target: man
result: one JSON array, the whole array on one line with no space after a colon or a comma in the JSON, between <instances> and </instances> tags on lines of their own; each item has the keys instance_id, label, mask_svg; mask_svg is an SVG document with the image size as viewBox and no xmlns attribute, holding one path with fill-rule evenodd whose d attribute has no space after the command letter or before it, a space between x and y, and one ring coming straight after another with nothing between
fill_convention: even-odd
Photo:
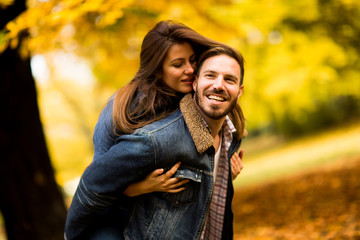
<instances>
[{"instance_id":1,"label":"man","mask_svg":"<svg viewBox=\"0 0 360 240\"><path fill-rule=\"evenodd\" d=\"M215 48L205 53L199 60L197 79L194 83L194 95L195 103L199 113L207 124L211 134L214 139L213 147L215 148L214 169L214 187L213 196L210 203L210 208L207 217L205 228L202 233L202 239L232 239L232 214L230 209L225 213L226 207L231 207L231 200L227 201L226 196L228 191L227 187L231 188L231 196L233 191L231 183L231 175L229 175L230 164L227 160L229 159L228 151L232 140L232 133L235 129L231 121L227 118L227 114L233 110L237 103L238 98L241 96L244 86L242 84L243 74L242 59L223 48ZM228 220L231 213L231 223L228 221L225 227L229 227L223 229L225 216ZM220 145L222 149L218 149Z\"/></svg>"},{"instance_id":2,"label":"man","mask_svg":"<svg viewBox=\"0 0 360 240\"><path fill-rule=\"evenodd\" d=\"M244 69L242 56L232 48L224 47L216 47L205 52L199 59L197 77L193 84L194 94L188 94L181 100L180 110L156 122L150 124L129 135L121 136L118 144L112 147L99 161L95 162L87 168L82 177L70 208L66 225L66 238L71 239L81 238L85 228L96 227L96 218L105 210L112 206L116 205L126 187L131 183L141 180L150 173L153 169L169 167L180 161L181 165L174 177L191 180L184 186L185 190L179 193L162 193L158 192L146 194L134 198L134 204L128 226L124 230L124 239L232 239L233 231L232 227L233 215L231 209L233 190L230 163L230 158L240 145L244 130L244 118L237 102L243 91L243 81Z\"/></svg>"}]
</instances>

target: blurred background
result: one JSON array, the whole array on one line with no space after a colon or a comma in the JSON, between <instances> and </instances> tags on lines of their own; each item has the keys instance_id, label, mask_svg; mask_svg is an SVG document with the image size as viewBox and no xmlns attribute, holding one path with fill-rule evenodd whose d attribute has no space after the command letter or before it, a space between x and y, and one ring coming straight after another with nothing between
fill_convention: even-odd
<instances>
[{"instance_id":1,"label":"blurred background","mask_svg":"<svg viewBox=\"0 0 360 240\"><path fill-rule=\"evenodd\" d=\"M360 185L358 178L360 166L360 2L353 0L312 0L294 1L272 0L202 0L196 1L150 0L74 0L28 0L23 13L6 22L0 32L0 51L15 49L23 59L28 59L35 82L40 118L55 178L67 207L70 202L82 172L91 163L93 154L92 133L98 117L108 98L119 88L131 80L139 66L139 52L143 37L160 20L172 19L183 23L205 36L227 44L239 50L245 56L245 90L240 102L247 120L246 125L249 135L244 141L242 147L245 151L243 162L245 167L234 183L236 191L234 202L236 239L360 239L359 197ZM0 0L1 15L10 9L21 1ZM1 221L2 227L0 239L21 239L6 237L6 216Z\"/></svg>"}]
</instances>

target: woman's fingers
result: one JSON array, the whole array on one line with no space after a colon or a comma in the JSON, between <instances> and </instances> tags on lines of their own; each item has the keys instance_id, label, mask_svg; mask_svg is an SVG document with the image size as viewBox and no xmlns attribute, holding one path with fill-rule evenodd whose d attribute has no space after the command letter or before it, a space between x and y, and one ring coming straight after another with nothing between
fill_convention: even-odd
<instances>
[{"instance_id":1,"label":"woman's fingers","mask_svg":"<svg viewBox=\"0 0 360 240\"><path fill-rule=\"evenodd\" d=\"M244 152L244 150L241 150L239 154L239 159L240 157L239 162L240 172L242 170L244 166L243 165L243 161L242 163Z\"/></svg>"},{"instance_id":2,"label":"woman's fingers","mask_svg":"<svg viewBox=\"0 0 360 240\"><path fill-rule=\"evenodd\" d=\"M168 179L173 175L174 175L177 170L179 167L181 163L182 162L179 162L177 163L169 170L164 174L165 178L169 178Z\"/></svg>"},{"instance_id":3,"label":"woman's fingers","mask_svg":"<svg viewBox=\"0 0 360 240\"><path fill-rule=\"evenodd\" d=\"M185 188L181 186L189 182L190 180L187 179L179 181L181 180L177 179L177 182L173 183L174 184L169 185L166 191L167 192L171 193L175 193L183 191Z\"/></svg>"},{"instance_id":4,"label":"woman's fingers","mask_svg":"<svg viewBox=\"0 0 360 240\"><path fill-rule=\"evenodd\" d=\"M148 175L147 178L153 178L157 177L163 173L164 171L164 169L157 169L155 170Z\"/></svg>"},{"instance_id":5,"label":"woman's fingers","mask_svg":"<svg viewBox=\"0 0 360 240\"><path fill-rule=\"evenodd\" d=\"M173 188L171 189L177 188L189 182L190 180L187 179L179 181L181 180L179 179L178 178L178 182L176 182L173 184L169 186L171 188Z\"/></svg>"},{"instance_id":6,"label":"woman's fingers","mask_svg":"<svg viewBox=\"0 0 360 240\"><path fill-rule=\"evenodd\" d=\"M235 152L231 158L231 163L232 169L238 171L238 170L240 167L240 162L241 160L238 154L236 153Z\"/></svg>"},{"instance_id":7,"label":"woman's fingers","mask_svg":"<svg viewBox=\"0 0 360 240\"><path fill-rule=\"evenodd\" d=\"M166 191L169 193L178 193L186 189L184 187L180 187L182 188L173 189Z\"/></svg>"},{"instance_id":8,"label":"woman's fingers","mask_svg":"<svg viewBox=\"0 0 360 240\"><path fill-rule=\"evenodd\" d=\"M240 150L239 155L240 159L242 160L243 159L244 151L245 150Z\"/></svg>"},{"instance_id":9,"label":"woman's fingers","mask_svg":"<svg viewBox=\"0 0 360 240\"><path fill-rule=\"evenodd\" d=\"M182 180L178 178L174 177L172 177L181 165L181 162L178 162L169 170L165 173L161 175L160 169L155 170L152 174L154 175L152 176L159 178L160 182L161 182L160 191L172 193L177 193L183 191L185 188L181 186L189 182L189 180L188 179Z\"/></svg>"},{"instance_id":10,"label":"woman's fingers","mask_svg":"<svg viewBox=\"0 0 360 240\"><path fill-rule=\"evenodd\" d=\"M231 160L231 169L233 180L238 176L243 168L243 166L242 159L244 154L244 150L242 150L239 152L239 156L237 153L234 153L230 160Z\"/></svg>"}]
</instances>

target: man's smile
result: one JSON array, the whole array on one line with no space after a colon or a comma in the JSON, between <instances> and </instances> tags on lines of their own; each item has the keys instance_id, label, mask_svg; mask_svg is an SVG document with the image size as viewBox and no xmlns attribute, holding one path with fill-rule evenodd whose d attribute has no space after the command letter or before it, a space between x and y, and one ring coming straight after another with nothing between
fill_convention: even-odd
<instances>
[{"instance_id":1,"label":"man's smile","mask_svg":"<svg viewBox=\"0 0 360 240\"><path fill-rule=\"evenodd\" d=\"M211 100L221 101L222 102L226 100L222 97L213 95L209 95L208 98Z\"/></svg>"}]
</instances>

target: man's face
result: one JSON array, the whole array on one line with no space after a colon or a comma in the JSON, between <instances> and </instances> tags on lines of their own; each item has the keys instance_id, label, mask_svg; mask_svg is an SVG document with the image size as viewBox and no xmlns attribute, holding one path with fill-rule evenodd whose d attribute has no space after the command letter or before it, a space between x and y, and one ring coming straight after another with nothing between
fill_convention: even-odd
<instances>
[{"instance_id":1,"label":"man's face","mask_svg":"<svg viewBox=\"0 0 360 240\"><path fill-rule=\"evenodd\" d=\"M237 61L229 56L223 54L223 55L214 56L209 58L204 61L199 73L199 77L194 81L193 86L195 93L195 101L201 111L203 116L211 119L218 120L226 116L234 107L243 90L243 85L240 86L241 69Z\"/></svg>"}]
</instances>

